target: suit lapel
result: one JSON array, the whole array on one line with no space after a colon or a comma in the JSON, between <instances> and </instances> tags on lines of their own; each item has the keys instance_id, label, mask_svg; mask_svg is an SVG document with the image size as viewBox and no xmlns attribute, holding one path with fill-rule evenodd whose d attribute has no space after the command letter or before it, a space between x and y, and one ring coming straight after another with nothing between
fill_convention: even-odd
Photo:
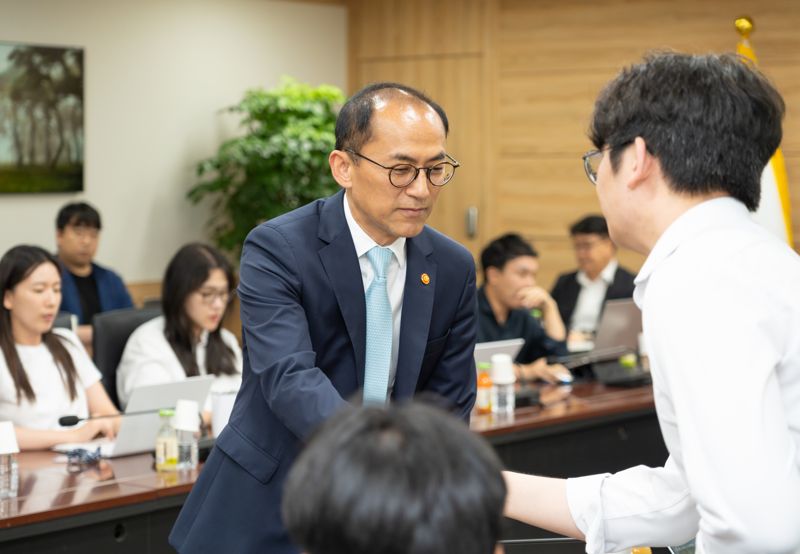
<instances>
[{"instance_id":1,"label":"suit lapel","mask_svg":"<svg viewBox=\"0 0 800 554\"><path fill-rule=\"evenodd\" d=\"M320 215L319 238L327 243L319 252L319 256L337 300L354 352L356 376L359 387L363 387L365 357L366 317L365 297L359 263L351 235L347 226L343 208L343 190L326 200Z\"/></svg>"},{"instance_id":2,"label":"suit lapel","mask_svg":"<svg viewBox=\"0 0 800 554\"><path fill-rule=\"evenodd\" d=\"M414 394L427 343L435 294L437 266L431 255L432 249L425 230L421 234L406 241L407 255L407 267L402 309L398 362L393 394L394 398L410 398ZM423 282L423 274L427 274L429 280L427 284Z\"/></svg>"}]
</instances>

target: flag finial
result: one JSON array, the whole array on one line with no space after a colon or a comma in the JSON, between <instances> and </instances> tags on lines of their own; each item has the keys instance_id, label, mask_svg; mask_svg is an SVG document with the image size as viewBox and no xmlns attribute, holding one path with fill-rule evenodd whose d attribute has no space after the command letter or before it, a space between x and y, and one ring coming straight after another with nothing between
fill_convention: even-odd
<instances>
[{"instance_id":1,"label":"flag finial","mask_svg":"<svg viewBox=\"0 0 800 554\"><path fill-rule=\"evenodd\" d=\"M753 19L747 16L743 16L736 19L734 24L737 31L742 37L743 39L747 40L752 32L754 31L754 24Z\"/></svg>"}]
</instances>

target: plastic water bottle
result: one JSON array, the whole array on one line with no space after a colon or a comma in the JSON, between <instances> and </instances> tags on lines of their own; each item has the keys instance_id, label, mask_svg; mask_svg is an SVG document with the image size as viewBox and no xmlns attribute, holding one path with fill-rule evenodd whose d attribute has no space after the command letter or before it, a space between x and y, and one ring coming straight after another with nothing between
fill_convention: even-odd
<instances>
[{"instance_id":1,"label":"plastic water bottle","mask_svg":"<svg viewBox=\"0 0 800 554\"><path fill-rule=\"evenodd\" d=\"M494 354L491 359L492 367L492 374L493 390L491 405L493 413L502 416L513 416L515 408L515 393L514 388L516 380L510 355L506 354Z\"/></svg>"},{"instance_id":2,"label":"plastic water bottle","mask_svg":"<svg viewBox=\"0 0 800 554\"><path fill-rule=\"evenodd\" d=\"M493 385L491 377L491 363L482 362L478 364L477 390L475 406L477 413L483 415L488 414L492 412L492 402L491 400Z\"/></svg>"},{"instance_id":3,"label":"plastic water bottle","mask_svg":"<svg viewBox=\"0 0 800 554\"><path fill-rule=\"evenodd\" d=\"M11 498L17 497L19 483L17 454L14 453L0 454L0 500Z\"/></svg>"},{"instance_id":4,"label":"plastic water bottle","mask_svg":"<svg viewBox=\"0 0 800 554\"><path fill-rule=\"evenodd\" d=\"M155 451L156 467L156 471L175 471L177 468L178 456L178 441L176 432L170 420L174 415L174 411L170 409L163 409L158 412L162 422L156 441Z\"/></svg>"},{"instance_id":5,"label":"plastic water bottle","mask_svg":"<svg viewBox=\"0 0 800 554\"><path fill-rule=\"evenodd\" d=\"M194 431L178 430L178 439L177 443L178 449L177 469L181 471L195 470L198 465L198 441Z\"/></svg>"}]
</instances>

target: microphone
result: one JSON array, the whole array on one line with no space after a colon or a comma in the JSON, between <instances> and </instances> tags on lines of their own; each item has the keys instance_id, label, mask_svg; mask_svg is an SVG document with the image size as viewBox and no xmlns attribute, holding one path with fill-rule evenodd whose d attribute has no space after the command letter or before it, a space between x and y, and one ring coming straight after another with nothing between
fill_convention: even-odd
<instances>
[{"instance_id":1,"label":"microphone","mask_svg":"<svg viewBox=\"0 0 800 554\"><path fill-rule=\"evenodd\" d=\"M75 425L81 421L85 421L98 419L128 416L156 413L160 412L160 410L165 408L155 408L157 409L144 410L140 411L115 414L92 416L84 418L79 417L76 415L68 415L60 417L58 421L59 425L67 427Z\"/></svg>"}]
</instances>

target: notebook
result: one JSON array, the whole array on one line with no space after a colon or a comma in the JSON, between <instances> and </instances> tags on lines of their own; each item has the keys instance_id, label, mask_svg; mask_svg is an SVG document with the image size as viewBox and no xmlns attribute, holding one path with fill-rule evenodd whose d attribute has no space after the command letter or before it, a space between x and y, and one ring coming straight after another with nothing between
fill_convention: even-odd
<instances>
[{"instance_id":1,"label":"notebook","mask_svg":"<svg viewBox=\"0 0 800 554\"><path fill-rule=\"evenodd\" d=\"M158 410L164 408L174 408L178 399L195 400L202 409L215 377L208 375L188 378L182 381L139 387L133 390L126 408L126 413L154 410L152 413L133 415L122 415L119 429L115 440L99 439L83 443L64 443L53 446L53 451L66 452L79 448L94 451L99 447L103 457L110 458L154 450L156 436L161 425Z\"/></svg>"}]
</instances>

